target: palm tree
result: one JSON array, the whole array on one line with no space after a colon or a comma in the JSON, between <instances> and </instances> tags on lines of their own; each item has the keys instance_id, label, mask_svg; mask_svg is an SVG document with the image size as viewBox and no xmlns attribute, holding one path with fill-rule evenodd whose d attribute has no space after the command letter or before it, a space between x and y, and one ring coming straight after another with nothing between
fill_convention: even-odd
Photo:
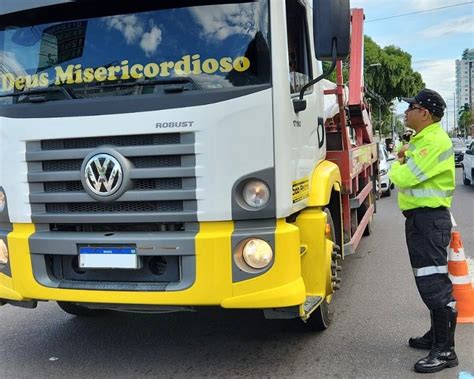
<instances>
[{"instance_id":1,"label":"palm tree","mask_svg":"<svg viewBox=\"0 0 474 379\"><path fill-rule=\"evenodd\" d=\"M470 136L471 134L471 130L473 126L473 116L470 107L470 105L466 103L461 108L458 113L458 120L459 130L463 136Z\"/></svg>"}]
</instances>

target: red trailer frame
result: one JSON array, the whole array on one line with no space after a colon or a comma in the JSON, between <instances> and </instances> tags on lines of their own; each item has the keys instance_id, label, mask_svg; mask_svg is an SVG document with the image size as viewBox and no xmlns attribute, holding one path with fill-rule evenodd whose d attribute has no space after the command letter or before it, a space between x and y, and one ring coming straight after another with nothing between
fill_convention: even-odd
<instances>
[{"instance_id":1,"label":"red trailer frame","mask_svg":"<svg viewBox=\"0 0 474 379\"><path fill-rule=\"evenodd\" d=\"M344 255L352 254L356 249L362 236L370 234L372 217L375 212L375 194L378 159L377 145L374 141L369 107L365 100L365 94L363 72L363 27L364 15L362 9L353 9L351 13L351 25L352 29L350 62L349 63L349 97L345 100L344 91L343 66L342 61L338 61L336 66L337 82L337 89L324 91L326 95L336 95L339 107L339 115L327 121L325 126L328 140L327 159L337 164L341 171L342 183L342 202L344 233Z\"/></svg>"}]
</instances>

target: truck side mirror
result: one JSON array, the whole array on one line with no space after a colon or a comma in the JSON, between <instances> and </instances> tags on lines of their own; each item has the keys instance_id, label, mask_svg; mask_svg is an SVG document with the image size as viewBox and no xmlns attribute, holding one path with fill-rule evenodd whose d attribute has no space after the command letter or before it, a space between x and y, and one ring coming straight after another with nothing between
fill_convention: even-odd
<instances>
[{"instance_id":1,"label":"truck side mirror","mask_svg":"<svg viewBox=\"0 0 474 379\"><path fill-rule=\"evenodd\" d=\"M316 58L323 61L333 61L333 43L335 42L337 58L343 60L347 58L350 50L350 23L351 19L350 8L350 4L349 0L313 0L313 27Z\"/></svg>"}]
</instances>

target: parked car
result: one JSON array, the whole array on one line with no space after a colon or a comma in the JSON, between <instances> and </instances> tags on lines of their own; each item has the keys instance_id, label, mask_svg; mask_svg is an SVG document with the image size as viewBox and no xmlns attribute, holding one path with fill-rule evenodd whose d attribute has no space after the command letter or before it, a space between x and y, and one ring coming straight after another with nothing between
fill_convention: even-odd
<instances>
[{"instance_id":1,"label":"parked car","mask_svg":"<svg viewBox=\"0 0 474 379\"><path fill-rule=\"evenodd\" d=\"M456 138L452 138L453 147L454 151L455 159L455 165L458 166L462 166L463 162L464 153L466 150L466 146L464 141L460 139Z\"/></svg>"},{"instance_id":2,"label":"parked car","mask_svg":"<svg viewBox=\"0 0 474 379\"><path fill-rule=\"evenodd\" d=\"M381 193L381 197L389 196L391 195L391 191L394 187L394 186L389 177L388 173L391 167L391 164L397 159L393 156L388 154L385 146L379 143L379 192Z\"/></svg>"},{"instance_id":3,"label":"parked car","mask_svg":"<svg viewBox=\"0 0 474 379\"><path fill-rule=\"evenodd\" d=\"M463 183L466 185L472 185L470 184L474 182L474 142L471 142L469 149L466 150L464 154L463 163Z\"/></svg>"}]
</instances>

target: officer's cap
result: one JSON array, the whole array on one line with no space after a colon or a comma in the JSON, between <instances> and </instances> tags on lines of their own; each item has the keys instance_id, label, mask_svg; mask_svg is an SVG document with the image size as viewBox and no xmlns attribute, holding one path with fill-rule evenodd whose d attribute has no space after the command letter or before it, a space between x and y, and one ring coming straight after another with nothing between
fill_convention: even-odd
<instances>
[{"instance_id":1,"label":"officer's cap","mask_svg":"<svg viewBox=\"0 0 474 379\"><path fill-rule=\"evenodd\" d=\"M438 117L442 118L444 114L444 110L446 109L446 104L440 94L433 90L425 88L418 93L415 97L411 98L402 98L402 100L410 104L418 104L420 105L434 115Z\"/></svg>"}]
</instances>

